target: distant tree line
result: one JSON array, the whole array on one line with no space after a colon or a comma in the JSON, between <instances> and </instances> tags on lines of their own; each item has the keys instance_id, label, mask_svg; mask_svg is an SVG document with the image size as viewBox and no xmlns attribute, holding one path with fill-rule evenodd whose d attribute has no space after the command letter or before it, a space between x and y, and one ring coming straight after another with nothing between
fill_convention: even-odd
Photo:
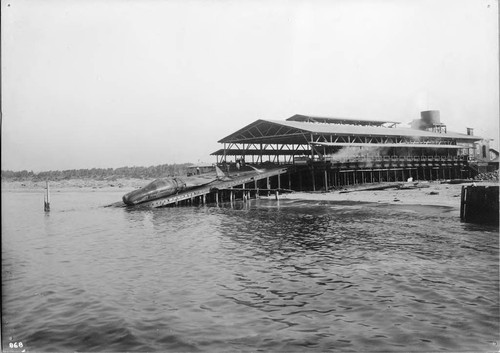
<instances>
[{"instance_id":1,"label":"distant tree line","mask_svg":"<svg viewBox=\"0 0 500 353\"><path fill-rule=\"evenodd\" d=\"M59 171L46 171L37 173L25 170L19 171L1 170L1 176L2 180L9 181L20 181L31 180L35 181L52 180L87 179L98 179L96 180L123 178L157 178L170 176L185 175L188 167L192 165L191 163L185 163L183 164L165 164L156 166L144 167L132 166L134 167L106 168L76 169Z\"/></svg>"}]
</instances>

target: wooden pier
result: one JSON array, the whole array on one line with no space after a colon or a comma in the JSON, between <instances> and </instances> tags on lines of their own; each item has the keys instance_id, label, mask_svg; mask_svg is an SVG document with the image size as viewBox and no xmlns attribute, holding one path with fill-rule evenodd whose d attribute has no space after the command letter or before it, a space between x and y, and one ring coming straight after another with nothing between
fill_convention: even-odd
<instances>
[{"instance_id":1,"label":"wooden pier","mask_svg":"<svg viewBox=\"0 0 500 353\"><path fill-rule=\"evenodd\" d=\"M215 181L209 184L193 189L163 198L158 199L140 204L140 206L155 208L161 207L198 205L210 203L218 204L222 202L233 201L236 199L241 199L245 200L255 196L265 194L269 195L274 194L277 198L280 193L286 192L290 192L289 188L282 188L282 175L288 173L288 167L278 167L280 168L269 169L262 172L253 171L249 172L244 172L231 176L231 180L225 180ZM290 177L287 181L290 182Z\"/></svg>"},{"instance_id":2,"label":"wooden pier","mask_svg":"<svg viewBox=\"0 0 500 353\"><path fill-rule=\"evenodd\" d=\"M230 165L220 165L220 168L229 171L228 179L217 180L205 185L162 198L142 203L138 206L155 208L160 207L185 206L222 203L243 200L263 195L279 197L281 193L296 191L327 191L356 185L413 180L418 181L426 181L461 178L465 175L469 176L465 159L459 158L397 158L359 158L343 161L315 161L300 165L294 164L272 164L252 166L240 169Z\"/></svg>"}]
</instances>

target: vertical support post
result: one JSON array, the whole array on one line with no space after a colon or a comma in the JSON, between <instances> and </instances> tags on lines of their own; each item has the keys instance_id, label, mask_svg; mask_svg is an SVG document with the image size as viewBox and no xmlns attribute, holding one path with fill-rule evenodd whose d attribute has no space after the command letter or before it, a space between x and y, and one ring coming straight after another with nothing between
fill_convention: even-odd
<instances>
[{"instance_id":1,"label":"vertical support post","mask_svg":"<svg viewBox=\"0 0 500 353\"><path fill-rule=\"evenodd\" d=\"M463 222L465 219L465 209L466 205L465 200L466 200L465 193L466 195L466 190L465 186L462 186L461 192L461 196L460 213L460 218Z\"/></svg>"},{"instance_id":2,"label":"vertical support post","mask_svg":"<svg viewBox=\"0 0 500 353\"><path fill-rule=\"evenodd\" d=\"M270 190L269 192L270 188L270 179L268 176L266 179L266 185L268 192L267 190L267 195L270 196Z\"/></svg>"},{"instance_id":3,"label":"vertical support post","mask_svg":"<svg viewBox=\"0 0 500 353\"><path fill-rule=\"evenodd\" d=\"M328 191L328 176L327 171L325 168L324 175L325 187L325 191Z\"/></svg>"},{"instance_id":4,"label":"vertical support post","mask_svg":"<svg viewBox=\"0 0 500 353\"><path fill-rule=\"evenodd\" d=\"M46 195L44 195L44 210L45 212L49 212L50 210L50 201L49 188L49 184L47 180L46 183Z\"/></svg>"},{"instance_id":5,"label":"vertical support post","mask_svg":"<svg viewBox=\"0 0 500 353\"><path fill-rule=\"evenodd\" d=\"M311 171L312 177L312 181L313 191L316 191L315 179L314 166L312 166Z\"/></svg>"}]
</instances>

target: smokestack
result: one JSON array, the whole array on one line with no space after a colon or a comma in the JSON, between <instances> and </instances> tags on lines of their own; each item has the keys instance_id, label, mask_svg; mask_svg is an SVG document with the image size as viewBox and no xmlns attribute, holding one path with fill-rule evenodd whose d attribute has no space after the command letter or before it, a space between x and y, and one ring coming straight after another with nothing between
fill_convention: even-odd
<instances>
[{"instance_id":1,"label":"smokestack","mask_svg":"<svg viewBox=\"0 0 500 353\"><path fill-rule=\"evenodd\" d=\"M473 136L473 128L467 128L467 135Z\"/></svg>"},{"instance_id":2,"label":"smokestack","mask_svg":"<svg viewBox=\"0 0 500 353\"><path fill-rule=\"evenodd\" d=\"M432 127L440 124L440 111L438 110L431 110L427 111L422 111L421 114L421 118L422 126L424 129Z\"/></svg>"}]
</instances>

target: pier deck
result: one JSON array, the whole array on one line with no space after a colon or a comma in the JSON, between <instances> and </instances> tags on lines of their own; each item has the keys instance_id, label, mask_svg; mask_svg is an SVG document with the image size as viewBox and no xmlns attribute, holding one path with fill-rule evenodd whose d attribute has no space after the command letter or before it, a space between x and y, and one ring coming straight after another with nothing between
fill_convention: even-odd
<instances>
[{"instance_id":1,"label":"pier deck","mask_svg":"<svg viewBox=\"0 0 500 353\"><path fill-rule=\"evenodd\" d=\"M278 177L278 187L273 190L277 190L281 189L279 178L280 174L285 174L288 170L288 166L281 166L283 167L264 170L262 172L254 171L241 172L230 176L230 180L218 180L206 185L173 195L140 204L140 206L155 208L176 205L182 202L198 198L199 203L207 203L207 196L212 195L218 202L218 192L222 190L233 189L236 191L248 191L248 188L245 188L245 184L252 183L256 185L258 181L274 177ZM269 186L266 188L259 188L262 190L272 190ZM260 189L256 187L255 190Z\"/></svg>"}]
</instances>

